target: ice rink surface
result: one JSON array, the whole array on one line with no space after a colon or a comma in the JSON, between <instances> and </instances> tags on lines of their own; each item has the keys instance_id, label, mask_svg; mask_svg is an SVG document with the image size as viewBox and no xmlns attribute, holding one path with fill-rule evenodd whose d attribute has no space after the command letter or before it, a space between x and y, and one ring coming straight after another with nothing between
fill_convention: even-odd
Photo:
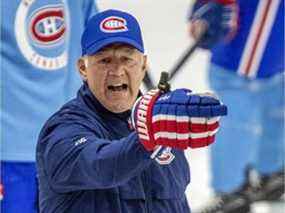
<instances>
[{"instance_id":1,"label":"ice rink surface","mask_svg":"<svg viewBox=\"0 0 285 213\"><path fill-rule=\"evenodd\" d=\"M119 9L130 12L136 16L142 26L144 40L151 70L151 76L158 82L161 71L166 71L170 69L188 46L193 42L188 36L186 16L191 0L143 0L139 1L133 0L97 0L99 8L101 10L109 8ZM207 202L211 195L211 190L209 186L211 177L209 172L208 155L209 149L204 149L188 150L186 153L191 169L191 183L187 189L187 196L192 209L196 209ZM207 64L210 55L207 51L197 50L190 58L172 83L172 88L184 87L189 88L197 92L204 92L210 90L207 84L206 72L207 68ZM285 206L284 202L280 202L272 204L261 202L253 205L253 213L278 213L285 212Z\"/></svg>"}]
</instances>

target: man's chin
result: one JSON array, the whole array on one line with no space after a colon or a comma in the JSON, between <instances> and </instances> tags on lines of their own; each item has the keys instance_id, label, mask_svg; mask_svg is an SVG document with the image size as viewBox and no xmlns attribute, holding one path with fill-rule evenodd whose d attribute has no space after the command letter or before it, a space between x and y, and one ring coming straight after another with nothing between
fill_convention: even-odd
<instances>
[{"instance_id":1,"label":"man's chin","mask_svg":"<svg viewBox=\"0 0 285 213\"><path fill-rule=\"evenodd\" d=\"M121 98L119 99L114 99L108 100L108 101L105 105L106 108L110 111L114 113L119 113L124 112L131 109L132 105L131 101L129 99L125 98Z\"/></svg>"},{"instance_id":2,"label":"man's chin","mask_svg":"<svg viewBox=\"0 0 285 213\"><path fill-rule=\"evenodd\" d=\"M121 105L119 104L113 105L108 107L107 109L112 112L115 113L121 113L131 109L132 108L128 105L126 105L125 103Z\"/></svg>"},{"instance_id":3,"label":"man's chin","mask_svg":"<svg viewBox=\"0 0 285 213\"><path fill-rule=\"evenodd\" d=\"M104 104L103 105L110 111L115 113L119 113L124 112L131 109L134 102L133 98L134 100L135 98L129 93L125 93L123 94L109 94L105 96Z\"/></svg>"}]
</instances>

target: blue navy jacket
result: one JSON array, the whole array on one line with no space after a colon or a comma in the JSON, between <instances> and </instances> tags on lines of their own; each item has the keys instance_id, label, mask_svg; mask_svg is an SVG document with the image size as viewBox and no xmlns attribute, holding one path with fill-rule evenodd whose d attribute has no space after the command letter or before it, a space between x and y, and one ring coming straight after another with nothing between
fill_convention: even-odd
<instances>
[{"instance_id":1,"label":"blue navy jacket","mask_svg":"<svg viewBox=\"0 0 285 213\"><path fill-rule=\"evenodd\" d=\"M46 122L40 134L37 146L36 157L39 185L39 204L41 213L162 213L189 213L190 211L185 194L186 187L190 181L190 174L188 164L183 152L176 150L170 150L155 159L151 159L149 154L139 142L136 132L129 129L128 120L130 112L115 114L104 108L92 94L85 83L78 92L77 97L66 104ZM163 163L167 158L167 153L172 155L172 160L170 164Z\"/></svg>"}]
</instances>

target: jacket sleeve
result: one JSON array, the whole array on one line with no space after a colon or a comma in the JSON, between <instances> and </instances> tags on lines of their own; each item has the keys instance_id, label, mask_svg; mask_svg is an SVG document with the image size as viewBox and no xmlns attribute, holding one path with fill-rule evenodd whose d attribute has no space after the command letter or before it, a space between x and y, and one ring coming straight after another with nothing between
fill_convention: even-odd
<instances>
[{"instance_id":1,"label":"jacket sleeve","mask_svg":"<svg viewBox=\"0 0 285 213\"><path fill-rule=\"evenodd\" d=\"M109 188L121 185L144 170L152 161L149 154L138 141L137 133L133 132L128 136L119 140L111 140L101 139L97 134L85 127L79 124L62 124L48 132L50 133L39 139L37 150L37 167L44 173L52 189L59 193L68 192L77 190L100 189Z\"/></svg>"}]
</instances>

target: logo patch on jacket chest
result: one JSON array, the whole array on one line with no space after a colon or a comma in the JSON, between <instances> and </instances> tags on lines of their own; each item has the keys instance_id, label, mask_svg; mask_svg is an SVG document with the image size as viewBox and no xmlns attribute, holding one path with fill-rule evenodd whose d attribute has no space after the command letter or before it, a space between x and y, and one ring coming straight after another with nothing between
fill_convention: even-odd
<instances>
[{"instance_id":1,"label":"logo patch on jacket chest","mask_svg":"<svg viewBox=\"0 0 285 213\"><path fill-rule=\"evenodd\" d=\"M171 149L172 148L169 147L165 148L161 154L154 159L160 164L163 165L167 165L169 164L174 160L175 156L171 151Z\"/></svg>"}]
</instances>

